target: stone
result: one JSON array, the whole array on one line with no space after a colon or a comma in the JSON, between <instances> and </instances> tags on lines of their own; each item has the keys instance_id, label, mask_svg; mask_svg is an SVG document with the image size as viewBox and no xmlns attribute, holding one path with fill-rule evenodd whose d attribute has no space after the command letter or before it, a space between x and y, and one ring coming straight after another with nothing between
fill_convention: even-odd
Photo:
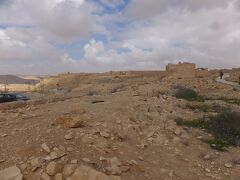
<instances>
[{"instance_id":1,"label":"stone","mask_svg":"<svg viewBox=\"0 0 240 180\"><path fill-rule=\"evenodd\" d=\"M61 158L66 155L66 153L55 147L51 153L50 154L51 159L53 160Z\"/></svg>"},{"instance_id":2,"label":"stone","mask_svg":"<svg viewBox=\"0 0 240 180\"><path fill-rule=\"evenodd\" d=\"M81 140L82 140L83 143L88 144L93 144L94 142L94 138L91 137L87 135L84 135Z\"/></svg>"},{"instance_id":3,"label":"stone","mask_svg":"<svg viewBox=\"0 0 240 180\"><path fill-rule=\"evenodd\" d=\"M57 173L54 178L56 180L63 180L63 175L59 173Z\"/></svg>"},{"instance_id":4,"label":"stone","mask_svg":"<svg viewBox=\"0 0 240 180\"><path fill-rule=\"evenodd\" d=\"M73 152L71 151L75 150L71 147L67 147L67 151L69 152Z\"/></svg>"},{"instance_id":5,"label":"stone","mask_svg":"<svg viewBox=\"0 0 240 180\"><path fill-rule=\"evenodd\" d=\"M87 158L83 158L82 161L84 161L86 163L91 163L91 161Z\"/></svg>"},{"instance_id":6,"label":"stone","mask_svg":"<svg viewBox=\"0 0 240 180\"><path fill-rule=\"evenodd\" d=\"M32 167L32 171L36 171L37 169L41 167L40 158L38 157L33 159L30 161L30 163Z\"/></svg>"},{"instance_id":7,"label":"stone","mask_svg":"<svg viewBox=\"0 0 240 180\"><path fill-rule=\"evenodd\" d=\"M51 180L50 176L46 173L43 173L41 176L42 179L45 180Z\"/></svg>"},{"instance_id":8,"label":"stone","mask_svg":"<svg viewBox=\"0 0 240 180\"><path fill-rule=\"evenodd\" d=\"M175 171L171 170L168 175L169 175L169 178L173 178L174 174L174 172Z\"/></svg>"},{"instance_id":9,"label":"stone","mask_svg":"<svg viewBox=\"0 0 240 180\"><path fill-rule=\"evenodd\" d=\"M71 140L73 138L73 134L71 133L66 134L64 137L66 140Z\"/></svg>"},{"instance_id":10,"label":"stone","mask_svg":"<svg viewBox=\"0 0 240 180\"><path fill-rule=\"evenodd\" d=\"M60 118L56 118L55 122L57 123L55 124L68 128L76 128L83 127L83 122L80 117L58 117Z\"/></svg>"},{"instance_id":11,"label":"stone","mask_svg":"<svg viewBox=\"0 0 240 180\"><path fill-rule=\"evenodd\" d=\"M113 175L116 175L121 174L122 170L121 172L120 166L122 165L120 161L119 161L117 157L114 157L110 159L110 168L109 169Z\"/></svg>"},{"instance_id":12,"label":"stone","mask_svg":"<svg viewBox=\"0 0 240 180\"><path fill-rule=\"evenodd\" d=\"M23 176L19 168L15 166L13 166L8 168L7 168L0 171L0 179L3 180L23 180Z\"/></svg>"},{"instance_id":13,"label":"stone","mask_svg":"<svg viewBox=\"0 0 240 180\"><path fill-rule=\"evenodd\" d=\"M105 138L109 138L110 136L110 134L106 132L102 131L101 130L100 135Z\"/></svg>"},{"instance_id":14,"label":"stone","mask_svg":"<svg viewBox=\"0 0 240 180\"><path fill-rule=\"evenodd\" d=\"M232 164L228 163L227 163L223 165L227 168L232 168L233 167Z\"/></svg>"},{"instance_id":15,"label":"stone","mask_svg":"<svg viewBox=\"0 0 240 180\"><path fill-rule=\"evenodd\" d=\"M207 168L205 168L205 171L209 173L211 172L211 170Z\"/></svg>"},{"instance_id":16,"label":"stone","mask_svg":"<svg viewBox=\"0 0 240 180\"><path fill-rule=\"evenodd\" d=\"M144 161L144 160L142 156L139 156L138 159L142 161Z\"/></svg>"},{"instance_id":17,"label":"stone","mask_svg":"<svg viewBox=\"0 0 240 180\"><path fill-rule=\"evenodd\" d=\"M77 167L77 165L75 164L68 164L64 166L63 171L62 173L64 177L68 177L72 175Z\"/></svg>"},{"instance_id":18,"label":"stone","mask_svg":"<svg viewBox=\"0 0 240 180\"><path fill-rule=\"evenodd\" d=\"M81 166L77 168L72 176L72 180L110 180L112 179L105 174L97 171L87 166L85 166L81 165Z\"/></svg>"},{"instance_id":19,"label":"stone","mask_svg":"<svg viewBox=\"0 0 240 180\"><path fill-rule=\"evenodd\" d=\"M20 163L19 169L20 167L21 171L23 171L27 168L27 164L25 163L21 164Z\"/></svg>"},{"instance_id":20,"label":"stone","mask_svg":"<svg viewBox=\"0 0 240 180\"><path fill-rule=\"evenodd\" d=\"M51 175L49 176L54 176L54 175L62 170L62 165L56 162L53 161L51 162L47 165L46 170L47 174Z\"/></svg>"},{"instance_id":21,"label":"stone","mask_svg":"<svg viewBox=\"0 0 240 180\"><path fill-rule=\"evenodd\" d=\"M178 136L181 135L181 129L179 128L177 128L174 130L174 134Z\"/></svg>"},{"instance_id":22,"label":"stone","mask_svg":"<svg viewBox=\"0 0 240 180\"><path fill-rule=\"evenodd\" d=\"M76 158L75 160L71 160L71 164L77 164L78 162L78 160Z\"/></svg>"},{"instance_id":23,"label":"stone","mask_svg":"<svg viewBox=\"0 0 240 180\"><path fill-rule=\"evenodd\" d=\"M210 155L206 155L203 157L205 160L209 160L210 159Z\"/></svg>"},{"instance_id":24,"label":"stone","mask_svg":"<svg viewBox=\"0 0 240 180\"><path fill-rule=\"evenodd\" d=\"M46 143L43 143L41 146L43 150L47 152L48 153L52 152L51 151L49 147L48 147Z\"/></svg>"}]
</instances>

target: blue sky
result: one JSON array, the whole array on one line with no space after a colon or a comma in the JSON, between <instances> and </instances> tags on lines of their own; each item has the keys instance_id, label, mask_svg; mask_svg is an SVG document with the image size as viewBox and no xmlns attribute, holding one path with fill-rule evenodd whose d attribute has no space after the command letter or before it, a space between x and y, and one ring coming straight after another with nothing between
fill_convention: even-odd
<instances>
[{"instance_id":1,"label":"blue sky","mask_svg":"<svg viewBox=\"0 0 240 180\"><path fill-rule=\"evenodd\" d=\"M154 70L163 69L167 63L173 63L184 60L197 63L199 67L220 68L240 67L240 53L238 49L240 45L240 0L204 0L200 1L184 0L70 0L0 0L0 74L55 74L68 71L75 72L102 72L114 70Z\"/></svg>"}]
</instances>

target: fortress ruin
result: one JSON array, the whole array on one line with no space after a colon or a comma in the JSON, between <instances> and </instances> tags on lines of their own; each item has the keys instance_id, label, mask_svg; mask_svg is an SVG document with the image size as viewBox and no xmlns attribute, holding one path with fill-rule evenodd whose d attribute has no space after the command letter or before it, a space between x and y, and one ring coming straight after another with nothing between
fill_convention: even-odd
<instances>
[{"instance_id":1,"label":"fortress ruin","mask_svg":"<svg viewBox=\"0 0 240 180\"><path fill-rule=\"evenodd\" d=\"M175 78L196 78L196 77L200 78L205 77L210 75L210 71L209 73L208 69L200 68L197 69L196 66L196 64L192 63L183 63L179 62L178 64L168 64L166 67L166 73L168 77Z\"/></svg>"}]
</instances>

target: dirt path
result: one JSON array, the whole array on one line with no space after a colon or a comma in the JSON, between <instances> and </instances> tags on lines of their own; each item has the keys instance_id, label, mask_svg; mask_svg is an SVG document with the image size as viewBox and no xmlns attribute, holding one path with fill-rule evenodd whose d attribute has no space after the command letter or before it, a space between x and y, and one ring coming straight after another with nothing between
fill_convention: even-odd
<instances>
[{"instance_id":1,"label":"dirt path","mask_svg":"<svg viewBox=\"0 0 240 180\"><path fill-rule=\"evenodd\" d=\"M239 84L234 82L228 81L225 79L229 77L229 74L225 74L223 77L223 79L222 79L219 77L216 78L216 80L217 82L229 85L236 87L240 89L240 85Z\"/></svg>"}]
</instances>

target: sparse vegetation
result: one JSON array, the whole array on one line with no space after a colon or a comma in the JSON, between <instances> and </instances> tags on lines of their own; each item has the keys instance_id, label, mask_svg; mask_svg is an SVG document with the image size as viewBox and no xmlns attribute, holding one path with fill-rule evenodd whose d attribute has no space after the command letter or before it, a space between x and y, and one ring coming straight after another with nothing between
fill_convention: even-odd
<instances>
[{"instance_id":1,"label":"sparse vegetation","mask_svg":"<svg viewBox=\"0 0 240 180\"><path fill-rule=\"evenodd\" d=\"M213 98L208 97L204 99L209 100L220 100L225 102L231 104L239 105L240 107L240 99L234 98L221 97Z\"/></svg>"},{"instance_id":2,"label":"sparse vegetation","mask_svg":"<svg viewBox=\"0 0 240 180\"><path fill-rule=\"evenodd\" d=\"M222 112L226 110L228 108L218 105L220 104L210 104L194 105L188 104L187 103L186 108L190 109L194 111L201 112Z\"/></svg>"},{"instance_id":3,"label":"sparse vegetation","mask_svg":"<svg viewBox=\"0 0 240 180\"><path fill-rule=\"evenodd\" d=\"M125 87L126 86L122 84L118 84L120 85L117 85L114 87L113 88L111 91L111 93L115 93L120 91L121 89Z\"/></svg>"},{"instance_id":4,"label":"sparse vegetation","mask_svg":"<svg viewBox=\"0 0 240 180\"><path fill-rule=\"evenodd\" d=\"M204 102L204 97L199 95L195 90L188 88L180 86L176 86L178 87L175 87L175 97L179 99L184 99L190 101L195 101Z\"/></svg>"},{"instance_id":5,"label":"sparse vegetation","mask_svg":"<svg viewBox=\"0 0 240 180\"><path fill-rule=\"evenodd\" d=\"M211 146L213 148L219 150L223 150L227 147L232 146L239 146L240 144L240 112L233 112L229 110L225 110L225 111L218 114L217 116L211 117L208 119L204 118L190 121L186 121L180 118L176 119L176 123L179 125L184 126L189 126L189 127L205 129L206 130L213 135L213 139L207 141Z\"/></svg>"}]
</instances>

